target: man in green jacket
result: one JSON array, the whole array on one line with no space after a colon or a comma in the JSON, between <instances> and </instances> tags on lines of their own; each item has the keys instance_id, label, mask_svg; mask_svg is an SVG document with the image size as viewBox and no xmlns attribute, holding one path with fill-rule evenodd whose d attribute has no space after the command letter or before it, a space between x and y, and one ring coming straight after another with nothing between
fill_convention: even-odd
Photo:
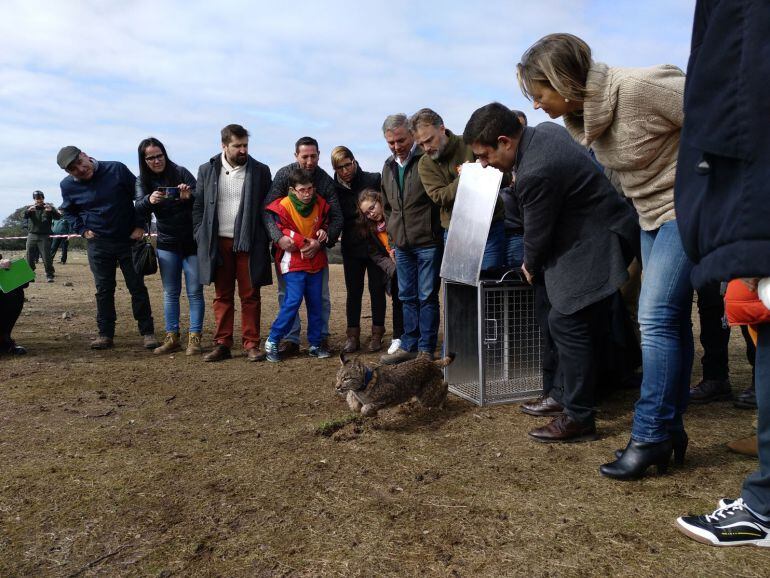
<instances>
[{"instance_id":1,"label":"man in green jacket","mask_svg":"<svg viewBox=\"0 0 770 578\"><path fill-rule=\"evenodd\" d=\"M440 209L441 224L444 229L445 242L457 191L462 165L466 162L476 162L471 147L464 143L462 137L454 134L444 126L442 118L434 111L428 108L418 110L410 119L409 128L416 142L424 151L418 165L419 175L426 193ZM504 210L502 200L498 197L489 232L481 267L482 270L502 268L505 264L505 243Z\"/></svg>"},{"instance_id":2,"label":"man in green jacket","mask_svg":"<svg viewBox=\"0 0 770 578\"><path fill-rule=\"evenodd\" d=\"M61 215L53 205L44 202L44 192L37 190L32 195L35 203L27 208L24 214L29 223L29 228L26 245L27 260L33 271L36 266L35 250L39 253L43 260L46 276L49 283L54 282L54 271L50 236L52 232L52 222L56 219L61 219Z\"/></svg>"}]
</instances>

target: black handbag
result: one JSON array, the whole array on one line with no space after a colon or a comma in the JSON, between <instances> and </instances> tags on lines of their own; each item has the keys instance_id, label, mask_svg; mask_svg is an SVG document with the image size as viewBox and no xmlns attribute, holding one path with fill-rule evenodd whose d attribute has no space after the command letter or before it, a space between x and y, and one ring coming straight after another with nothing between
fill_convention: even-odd
<instances>
[{"instance_id":1,"label":"black handbag","mask_svg":"<svg viewBox=\"0 0 770 578\"><path fill-rule=\"evenodd\" d=\"M134 269L138 275L151 275L156 273L158 269L157 259L154 246L148 240L142 239L135 242L132 248L132 257Z\"/></svg>"}]
</instances>

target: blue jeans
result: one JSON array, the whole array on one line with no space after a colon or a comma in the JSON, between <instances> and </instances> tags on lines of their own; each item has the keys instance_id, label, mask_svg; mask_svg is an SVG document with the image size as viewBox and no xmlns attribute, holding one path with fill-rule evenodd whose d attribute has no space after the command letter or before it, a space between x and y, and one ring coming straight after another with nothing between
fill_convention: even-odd
<instances>
[{"instance_id":1,"label":"blue jeans","mask_svg":"<svg viewBox=\"0 0 770 578\"><path fill-rule=\"evenodd\" d=\"M504 222L505 221L502 220L491 223L485 248L481 266L482 271L490 269L501 268L505 266L506 258L506 242ZM445 229L443 238L445 245L448 235L448 229Z\"/></svg>"},{"instance_id":2,"label":"blue jeans","mask_svg":"<svg viewBox=\"0 0 770 578\"><path fill-rule=\"evenodd\" d=\"M179 333L180 301L182 274L184 271L186 290L189 304L190 332L201 333L202 329L205 307L202 284L199 279L197 255L193 254L186 256L176 252L157 248L157 255L163 288L165 327L167 332Z\"/></svg>"},{"instance_id":3,"label":"blue jeans","mask_svg":"<svg viewBox=\"0 0 770 578\"><path fill-rule=\"evenodd\" d=\"M329 337L329 321L331 309L331 303L329 289L329 267L327 265L318 273L322 273L322 338L325 339ZM296 344L300 344L301 323L299 315L297 315L290 329L283 338ZM276 268L278 283L278 298L279 308L283 306L284 297L286 288L285 284L284 275Z\"/></svg>"},{"instance_id":4,"label":"blue jeans","mask_svg":"<svg viewBox=\"0 0 770 578\"><path fill-rule=\"evenodd\" d=\"M639 399L636 404L631 436L634 440L642 442L658 442L669 439L669 431L684 429L682 417L689 401L689 387L694 353L691 317L693 291L690 280L692 265L684 252L676 221L670 221L653 231L641 231L641 246L643 273L638 313L641 335L643 378Z\"/></svg>"},{"instance_id":5,"label":"blue jeans","mask_svg":"<svg viewBox=\"0 0 770 578\"><path fill-rule=\"evenodd\" d=\"M311 346L320 346L322 339L322 291L324 275L324 270L328 281L328 266L321 271L310 273L302 271L292 272L282 274L285 290L283 301L278 314L271 327L269 340L276 344L287 335L298 316L300 306L304 297L307 309L308 325L307 329L308 341Z\"/></svg>"},{"instance_id":6,"label":"blue jeans","mask_svg":"<svg viewBox=\"0 0 770 578\"><path fill-rule=\"evenodd\" d=\"M439 321L439 292L441 284L439 275L444 247L440 245L431 247L396 249L396 268L398 281L399 297L402 303L404 326L404 331L401 337L401 349L412 352L418 350L432 353L436 350Z\"/></svg>"},{"instance_id":7,"label":"blue jeans","mask_svg":"<svg viewBox=\"0 0 770 578\"><path fill-rule=\"evenodd\" d=\"M763 324L758 327L758 340L756 356L755 375L757 406L757 426L759 469L747 477L743 485L742 497L751 510L766 518L770 516L770 324Z\"/></svg>"},{"instance_id":8,"label":"blue jeans","mask_svg":"<svg viewBox=\"0 0 770 578\"><path fill-rule=\"evenodd\" d=\"M510 269L520 269L523 264L524 258L524 246L523 235L519 234L513 234L511 235L506 235L506 261L505 266Z\"/></svg>"}]
</instances>

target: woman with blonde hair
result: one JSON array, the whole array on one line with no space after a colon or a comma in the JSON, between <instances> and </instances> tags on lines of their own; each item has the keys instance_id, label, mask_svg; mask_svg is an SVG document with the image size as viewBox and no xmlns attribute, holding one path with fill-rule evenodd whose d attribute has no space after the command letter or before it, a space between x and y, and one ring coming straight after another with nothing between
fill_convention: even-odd
<instances>
[{"instance_id":1,"label":"woman with blonde hair","mask_svg":"<svg viewBox=\"0 0 770 578\"><path fill-rule=\"evenodd\" d=\"M544 36L526 51L517 67L519 85L536 109L541 109L554 119L561 117L574 139L592 150L599 163L617 174L625 196L631 199L639 216L643 277L638 313L642 337L643 375L640 398L636 404L630 442L614 461L603 465L600 470L603 475L618 479L640 478L651 464L661 472L666 471L672 452L678 464L683 461L688 441L682 417L687 405L693 356L693 343L691 321L692 289L690 279L692 264L686 256L676 224L674 208L674 184L683 114L684 73L676 66L662 65L645 68L614 68L593 60L590 47L577 36L561 33Z\"/></svg>"}]
</instances>

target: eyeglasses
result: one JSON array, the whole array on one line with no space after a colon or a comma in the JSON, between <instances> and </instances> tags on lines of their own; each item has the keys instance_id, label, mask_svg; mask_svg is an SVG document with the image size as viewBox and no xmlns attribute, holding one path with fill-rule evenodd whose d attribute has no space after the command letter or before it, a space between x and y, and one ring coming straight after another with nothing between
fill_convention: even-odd
<instances>
[{"instance_id":1,"label":"eyeglasses","mask_svg":"<svg viewBox=\"0 0 770 578\"><path fill-rule=\"evenodd\" d=\"M314 190L314 186L312 186L308 187L294 188L295 192L302 194L312 194Z\"/></svg>"},{"instance_id":2,"label":"eyeglasses","mask_svg":"<svg viewBox=\"0 0 770 578\"><path fill-rule=\"evenodd\" d=\"M146 162L150 163L153 162L161 160L166 156L162 153L153 156L145 157Z\"/></svg>"},{"instance_id":3,"label":"eyeglasses","mask_svg":"<svg viewBox=\"0 0 770 578\"><path fill-rule=\"evenodd\" d=\"M334 170L340 171L344 171L354 166L355 161L350 161L350 162L340 165L336 166Z\"/></svg>"}]
</instances>

